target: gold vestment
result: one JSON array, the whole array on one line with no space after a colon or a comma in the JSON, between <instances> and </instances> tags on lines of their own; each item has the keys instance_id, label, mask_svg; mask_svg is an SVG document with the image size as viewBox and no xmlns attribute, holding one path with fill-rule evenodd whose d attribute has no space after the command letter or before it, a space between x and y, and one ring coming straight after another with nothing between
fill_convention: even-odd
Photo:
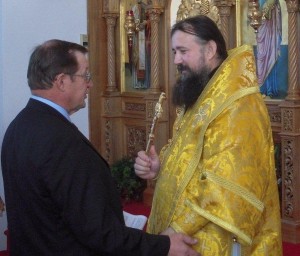
<instances>
[{"instance_id":1,"label":"gold vestment","mask_svg":"<svg viewBox=\"0 0 300 256\"><path fill-rule=\"evenodd\" d=\"M186 112L180 111L173 127L173 138L162 150L160 154L161 162L161 170L156 184L151 213L148 224L148 232L158 234L170 226L177 232L182 232L198 239L198 243L194 248L204 256L230 256L232 252L233 237L241 244L242 255L250 256L259 255L282 256L281 225L279 201L274 162L274 149L269 116L263 99L258 88L254 55L251 46L244 45L229 51L229 56L219 67L194 105Z\"/></svg>"}]
</instances>

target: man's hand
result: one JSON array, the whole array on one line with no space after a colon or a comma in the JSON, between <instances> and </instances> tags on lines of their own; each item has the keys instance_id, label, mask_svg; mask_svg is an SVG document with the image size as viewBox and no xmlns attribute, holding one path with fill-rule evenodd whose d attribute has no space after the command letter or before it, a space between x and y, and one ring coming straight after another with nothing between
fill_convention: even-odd
<instances>
[{"instance_id":1,"label":"man's hand","mask_svg":"<svg viewBox=\"0 0 300 256\"><path fill-rule=\"evenodd\" d=\"M171 243L169 252L168 256L199 256L201 255L191 248L191 246L196 244L197 242L197 240L193 238L183 234L179 233L169 234L170 239L170 243Z\"/></svg>"},{"instance_id":2,"label":"man's hand","mask_svg":"<svg viewBox=\"0 0 300 256\"><path fill-rule=\"evenodd\" d=\"M168 228L159 234L164 235L170 235L176 233L174 229L170 227L168 227Z\"/></svg>"},{"instance_id":3,"label":"man's hand","mask_svg":"<svg viewBox=\"0 0 300 256\"><path fill-rule=\"evenodd\" d=\"M150 148L149 154L147 155L145 151L142 151L138 152L138 155L135 161L134 167L136 175L143 179L154 179L158 174L160 167L159 157L155 149L155 148L153 144Z\"/></svg>"}]
</instances>

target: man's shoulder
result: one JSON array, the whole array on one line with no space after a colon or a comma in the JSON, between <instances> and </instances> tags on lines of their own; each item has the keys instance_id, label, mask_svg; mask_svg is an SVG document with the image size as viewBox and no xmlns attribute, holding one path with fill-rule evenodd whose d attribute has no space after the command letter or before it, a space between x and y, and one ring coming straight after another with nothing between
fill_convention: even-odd
<instances>
[{"instance_id":1,"label":"man's shoulder","mask_svg":"<svg viewBox=\"0 0 300 256\"><path fill-rule=\"evenodd\" d=\"M64 134L70 132L71 126L68 120L62 115L54 109L48 106L44 106L45 104L37 102L32 104L28 104L24 109L19 112L9 125L6 131L6 134L13 133L21 133L25 136L34 135L34 134L42 136L49 137L53 134Z\"/></svg>"}]
</instances>

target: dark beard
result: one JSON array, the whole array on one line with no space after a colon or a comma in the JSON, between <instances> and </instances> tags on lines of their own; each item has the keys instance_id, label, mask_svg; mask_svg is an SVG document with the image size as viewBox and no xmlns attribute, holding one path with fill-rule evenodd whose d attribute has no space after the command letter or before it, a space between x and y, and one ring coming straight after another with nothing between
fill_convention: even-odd
<instances>
[{"instance_id":1,"label":"dark beard","mask_svg":"<svg viewBox=\"0 0 300 256\"><path fill-rule=\"evenodd\" d=\"M174 105L177 106L185 106L185 110L189 109L195 103L207 84L210 78L210 71L205 67L204 67L198 72L194 72L187 67L182 67L182 65L178 65L178 70L188 70L188 75L187 73L186 77L181 76L176 82L173 89L173 95L172 100Z\"/></svg>"}]
</instances>

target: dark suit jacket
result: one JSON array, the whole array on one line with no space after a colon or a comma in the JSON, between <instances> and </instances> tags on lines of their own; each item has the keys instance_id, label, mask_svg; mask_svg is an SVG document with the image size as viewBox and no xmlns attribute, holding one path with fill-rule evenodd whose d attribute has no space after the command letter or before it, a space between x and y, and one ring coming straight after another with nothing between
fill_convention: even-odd
<instances>
[{"instance_id":1,"label":"dark suit jacket","mask_svg":"<svg viewBox=\"0 0 300 256\"><path fill-rule=\"evenodd\" d=\"M109 166L80 131L58 112L49 106L36 100L30 99L27 105L12 122L7 130L3 141L1 158L9 229L11 237L11 255L29 256L52 255L76 255L80 256L91 255L167 255L171 240L166 236L158 236L147 234L141 231L125 227L120 200L111 176Z\"/></svg>"}]
</instances>

